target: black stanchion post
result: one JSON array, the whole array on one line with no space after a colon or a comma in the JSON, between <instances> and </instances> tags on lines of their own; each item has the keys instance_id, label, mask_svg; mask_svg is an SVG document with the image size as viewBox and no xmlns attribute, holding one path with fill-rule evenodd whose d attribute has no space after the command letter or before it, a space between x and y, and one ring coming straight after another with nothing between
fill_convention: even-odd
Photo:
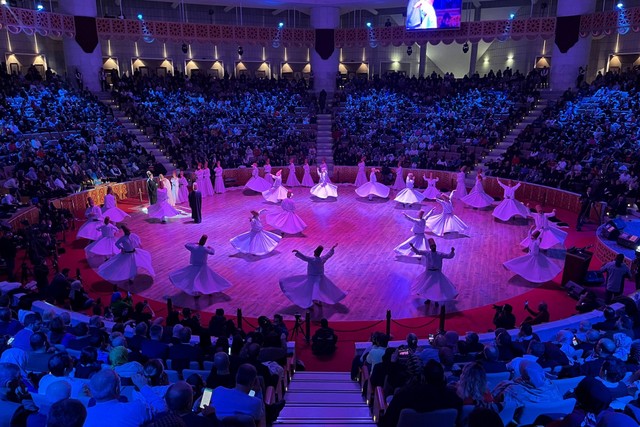
<instances>
[{"instance_id":1,"label":"black stanchion post","mask_svg":"<svg viewBox=\"0 0 640 427\"><path fill-rule=\"evenodd\" d=\"M442 304L440 310L440 316L439 321L440 319L439 326L439 330L440 332L444 332L445 330L445 324L446 308L444 304Z\"/></svg>"},{"instance_id":2,"label":"black stanchion post","mask_svg":"<svg viewBox=\"0 0 640 427\"><path fill-rule=\"evenodd\" d=\"M242 322L243 324L242 315L242 311L239 307L237 310L237 328L241 330L242 330Z\"/></svg>"},{"instance_id":3,"label":"black stanchion post","mask_svg":"<svg viewBox=\"0 0 640 427\"><path fill-rule=\"evenodd\" d=\"M386 333L389 337L391 334L391 310L387 310L386 315Z\"/></svg>"},{"instance_id":4,"label":"black stanchion post","mask_svg":"<svg viewBox=\"0 0 640 427\"><path fill-rule=\"evenodd\" d=\"M307 344L309 344L311 339L310 330L311 326L310 313L308 310L305 314L305 340Z\"/></svg>"}]
</instances>

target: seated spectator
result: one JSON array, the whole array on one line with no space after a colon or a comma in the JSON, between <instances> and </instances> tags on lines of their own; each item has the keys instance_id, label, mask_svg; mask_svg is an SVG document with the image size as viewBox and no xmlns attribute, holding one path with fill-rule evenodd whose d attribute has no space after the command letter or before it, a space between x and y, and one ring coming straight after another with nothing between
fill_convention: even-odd
<instances>
[{"instance_id":1,"label":"seated spectator","mask_svg":"<svg viewBox=\"0 0 640 427\"><path fill-rule=\"evenodd\" d=\"M72 388L70 384L65 381L56 381L50 383L44 387L40 384L41 393L45 398L40 400L45 402L38 407L38 413L32 414L29 418L27 422L28 427L38 427L40 426L45 427L47 424L47 418L52 406L56 403L65 399L69 399L72 394Z\"/></svg>"},{"instance_id":2,"label":"seated spectator","mask_svg":"<svg viewBox=\"0 0 640 427\"><path fill-rule=\"evenodd\" d=\"M370 380L372 387L383 387L385 384L385 379L389 381L393 375L397 376L403 368L399 363L392 361L392 357L398 350L391 348L387 348L380 364L378 365L376 370L370 375ZM405 363L406 365L406 361L411 356L408 350L402 350L403 357L406 357ZM406 356L404 354L406 351Z\"/></svg>"},{"instance_id":3,"label":"seated spectator","mask_svg":"<svg viewBox=\"0 0 640 427\"><path fill-rule=\"evenodd\" d=\"M248 364L244 364L239 367L236 377L236 384L235 388L218 387L213 392L211 404L215 410L217 419L221 421L226 417L240 414L251 416L258 425L264 416L262 392L255 367ZM254 395L249 395L252 390Z\"/></svg>"},{"instance_id":4,"label":"seated spectator","mask_svg":"<svg viewBox=\"0 0 640 427\"><path fill-rule=\"evenodd\" d=\"M184 369L188 369L191 361L195 361L202 362L201 354L198 347L196 347L190 344L191 338L191 329L187 327L178 328L177 338L179 339L179 343L174 343L169 349L169 357L172 361L172 369L180 372ZM176 330L177 324L174 328L174 337Z\"/></svg>"},{"instance_id":5,"label":"seated spectator","mask_svg":"<svg viewBox=\"0 0 640 427\"><path fill-rule=\"evenodd\" d=\"M593 291L584 291L580 296L578 302L576 306L576 310L580 313L585 313L590 312L598 308L599 306L596 295Z\"/></svg>"},{"instance_id":6,"label":"seated spectator","mask_svg":"<svg viewBox=\"0 0 640 427\"><path fill-rule=\"evenodd\" d=\"M48 414L46 427L81 427L85 426L85 421L87 417L87 410L83 404L79 401L74 399L63 399L53 404L50 409Z\"/></svg>"},{"instance_id":7,"label":"seated spectator","mask_svg":"<svg viewBox=\"0 0 640 427\"><path fill-rule=\"evenodd\" d=\"M556 386L545 376L545 372L539 364L529 361L523 361L520 365L520 378L513 381L504 381L497 386L492 392L496 401L506 404L514 403L519 406L535 403L552 402L562 400L562 397Z\"/></svg>"},{"instance_id":8,"label":"seated spectator","mask_svg":"<svg viewBox=\"0 0 640 427\"><path fill-rule=\"evenodd\" d=\"M0 425L5 426L25 426L27 419L35 410L29 409L22 404L22 399L26 397L23 393L21 385L22 383L20 369L17 365L10 363L0 362L0 382L3 386L0 389Z\"/></svg>"},{"instance_id":9,"label":"seated spectator","mask_svg":"<svg viewBox=\"0 0 640 427\"><path fill-rule=\"evenodd\" d=\"M89 328L87 323L81 322L76 325L76 326L71 328L73 337L67 342L65 348L75 350L80 350L87 346L92 344L93 340L90 334Z\"/></svg>"},{"instance_id":10,"label":"seated spectator","mask_svg":"<svg viewBox=\"0 0 640 427\"><path fill-rule=\"evenodd\" d=\"M56 353L49 360L49 373L43 376L40 380L38 386L38 394L44 394L48 391L48 386L57 382L66 382L72 388L71 395L75 397L81 395L84 384L74 379L74 378L70 376L73 370L73 361L70 356L65 353Z\"/></svg>"},{"instance_id":11,"label":"seated spectator","mask_svg":"<svg viewBox=\"0 0 640 427\"><path fill-rule=\"evenodd\" d=\"M138 361L129 361L129 350L123 345L116 345L109 351L109 363L111 367L118 375L120 380L126 385L131 385L131 378L137 374L143 374L143 367ZM115 344L124 344L124 340L123 342L115 342Z\"/></svg>"},{"instance_id":12,"label":"seated spectator","mask_svg":"<svg viewBox=\"0 0 640 427\"><path fill-rule=\"evenodd\" d=\"M586 358L583 364L579 368L579 374L573 375L598 376L602 366L606 360L612 357L616 349L613 341L606 338L601 338L598 342L592 354Z\"/></svg>"},{"instance_id":13,"label":"seated spectator","mask_svg":"<svg viewBox=\"0 0 640 427\"><path fill-rule=\"evenodd\" d=\"M193 411L193 401L194 395L191 385L183 381L178 381L168 387L165 397L166 404L169 412L174 414L181 418L188 427L209 427L214 426L218 423L215 417L215 410L213 406L207 406L202 412L202 417Z\"/></svg>"},{"instance_id":14,"label":"seated spectator","mask_svg":"<svg viewBox=\"0 0 640 427\"><path fill-rule=\"evenodd\" d=\"M213 365L210 373L206 380L206 387L214 389L217 387L224 387L231 388L235 387L235 379L230 370L230 363L228 354L223 352L219 352L214 355Z\"/></svg>"},{"instance_id":15,"label":"seated spectator","mask_svg":"<svg viewBox=\"0 0 640 427\"><path fill-rule=\"evenodd\" d=\"M42 316L38 313L28 313L23 320L24 328L17 332L12 343L12 348L18 348L26 352L31 351L30 339L32 334L39 331L42 326Z\"/></svg>"},{"instance_id":16,"label":"seated spectator","mask_svg":"<svg viewBox=\"0 0 640 427\"><path fill-rule=\"evenodd\" d=\"M498 333L498 329L496 332L496 347L499 352L499 361L506 362L511 360L515 357L518 357L522 355L522 353L518 347L513 344L512 339L509 333L505 331Z\"/></svg>"},{"instance_id":17,"label":"seated spectator","mask_svg":"<svg viewBox=\"0 0 640 427\"><path fill-rule=\"evenodd\" d=\"M94 347L88 346L82 349L80 357L78 363L75 368L74 375L75 378L84 379L89 379L92 375L101 370L101 363L99 363L97 359L98 355L98 350Z\"/></svg>"},{"instance_id":18,"label":"seated spectator","mask_svg":"<svg viewBox=\"0 0 640 427\"><path fill-rule=\"evenodd\" d=\"M142 340L140 347L141 354L149 359L160 359L164 360L168 358L169 350L169 344L162 341L164 331L162 326L154 323L149 330L149 339Z\"/></svg>"},{"instance_id":19,"label":"seated spectator","mask_svg":"<svg viewBox=\"0 0 640 427\"><path fill-rule=\"evenodd\" d=\"M121 389L120 378L116 372L112 370L101 370L92 377L89 384L91 395L96 402L95 406L90 406L87 410L87 418L84 425L94 427L109 427L113 426L134 427L139 427L150 420L150 414L147 408L142 401L122 402L120 399L120 393Z\"/></svg>"},{"instance_id":20,"label":"seated spectator","mask_svg":"<svg viewBox=\"0 0 640 427\"><path fill-rule=\"evenodd\" d=\"M520 326L519 332L515 340L514 345L517 346L522 353L526 353L529 347L529 343L533 340L537 341L541 341L537 334L534 333L531 324L525 323Z\"/></svg>"},{"instance_id":21,"label":"seated spectator","mask_svg":"<svg viewBox=\"0 0 640 427\"><path fill-rule=\"evenodd\" d=\"M161 413L167 410L166 404L164 398L169 385L167 375L164 371L163 362L157 359L152 359L144 367L143 374L135 374L130 378L137 390L132 394L133 400L139 400L145 402L147 406L155 413Z\"/></svg>"},{"instance_id":22,"label":"seated spectator","mask_svg":"<svg viewBox=\"0 0 640 427\"><path fill-rule=\"evenodd\" d=\"M607 331L611 331L616 329L617 316L615 311L612 307L608 306L603 310L604 320L603 322L599 322L593 325L593 329L606 332Z\"/></svg>"},{"instance_id":23,"label":"seated spectator","mask_svg":"<svg viewBox=\"0 0 640 427\"><path fill-rule=\"evenodd\" d=\"M140 352L142 344L147 338L148 327L146 323L142 322L136 324L134 332L134 336L129 338L127 341L128 347L131 351Z\"/></svg>"},{"instance_id":24,"label":"seated spectator","mask_svg":"<svg viewBox=\"0 0 640 427\"><path fill-rule=\"evenodd\" d=\"M538 305L538 312L531 309L528 304L525 304L525 309L530 315L524 320L523 324L536 325L543 323L549 322L550 318L550 315L548 311L548 305L544 302L540 302Z\"/></svg>"},{"instance_id":25,"label":"seated spectator","mask_svg":"<svg viewBox=\"0 0 640 427\"><path fill-rule=\"evenodd\" d=\"M12 319L11 309L7 307L0 307L0 336L5 335L13 336L22 329L23 329L23 325L16 319Z\"/></svg>"},{"instance_id":26,"label":"seated spectator","mask_svg":"<svg viewBox=\"0 0 640 427\"><path fill-rule=\"evenodd\" d=\"M312 353L317 356L320 355L330 355L334 353L336 349L337 336L335 334L332 328L330 328L327 319L323 318L321 321L321 326L314 334L312 338Z\"/></svg>"},{"instance_id":27,"label":"seated spectator","mask_svg":"<svg viewBox=\"0 0 640 427\"><path fill-rule=\"evenodd\" d=\"M500 306L494 305L493 307L495 311L493 322L496 328L503 328L508 330L510 329L514 329L516 324L516 319L513 313L513 307L508 304L503 305L505 306Z\"/></svg>"},{"instance_id":28,"label":"seated spectator","mask_svg":"<svg viewBox=\"0 0 640 427\"><path fill-rule=\"evenodd\" d=\"M468 363L463 369L456 387L457 394L462 400L464 405L471 405L477 407L488 408L498 412L502 409L495 403L491 392L488 388L487 383L486 374L482 365L475 363Z\"/></svg>"},{"instance_id":29,"label":"seated spectator","mask_svg":"<svg viewBox=\"0 0 640 427\"><path fill-rule=\"evenodd\" d=\"M378 334L373 346L366 356L366 362L370 365L372 373L376 364L381 362L382 357L384 354L388 345L389 340L389 336L385 334Z\"/></svg>"},{"instance_id":30,"label":"seated spectator","mask_svg":"<svg viewBox=\"0 0 640 427\"><path fill-rule=\"evenodd\" d=\"M623 381L626 373L625 364L621 361L615 358L611 358L604 361L597 379L601 381L610 392L613 400L631 395L627 384Z\"/></svg>"},{"instance_id":31,"label":"seated spectator","mask_svg":"<svg viewBox=\"0 0 640 427\"><path fill-rule=\"evenodd\" d=\"M507 370L506 363L498 360L500 354L498 350L495 346L491 345L485 345L482 355L483 357L477 361L484 367L486 373L493 373L506 372Z\"/></svg>"},{"instance_id":32,"label":"seated spectator","mask_svg":"<svg viewBox=\"0 0 640 427\"><path fill-rule=\"evenodd\" d=\"M30 338L31 351L27 352L27 361L25 369L29 372L44 373L48 371L48 363L53 354L48 351L49 345L46 335L41 332L35 332Z\"/></svg>"},{"instance_id":33,"label":"seated spectator","mask_svg":"<svg viewBox=\"0 0 640 427\"><path fill-rule=\"evenodd\" d=\"M69 299L72 311L83 311L93 307L94 301L87 293L84 289L80 280L75 280L71 282L70 287Z\"/></svg>"},{"instance_id":34,"label":"seated spectator","mask_svg":"<svg viewBox=\"0 0 640 427\"><path fill-rule=\"evenodd\" d=\"M521 357L516 357L506 364L508 369L512 374L511 379L514 380L520 377L520 365L523 361L527 360L535 362L539 364L544 368L546 368L544 359L543 358L545 351L545 344L538 341L530 341L528 352Z\"/></svg>"},{"instance_id":35,"label":"seated spectator","mask_svg":"<svg viewBox=\"0 0 640 427\"><path fill-rule=\"evenodd\" d=\"M226 336L225 329L226 319L224 314L224 310L220 308L215 310L215 315L211 317L208 327L211 336L218 337Z\"/></svg>"}]
</instances>

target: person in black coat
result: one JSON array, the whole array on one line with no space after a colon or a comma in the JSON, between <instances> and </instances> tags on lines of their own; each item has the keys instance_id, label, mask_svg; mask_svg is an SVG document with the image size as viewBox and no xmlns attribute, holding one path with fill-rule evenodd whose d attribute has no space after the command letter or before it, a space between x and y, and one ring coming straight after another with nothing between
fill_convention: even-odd
<instances>
[{"instance_id":1,"label":"person in black coat","mask_svg":"<svg viewBox=\"0 0 640 427\"><path fill-rule=\"evenodd\" d=\"M192 217L195 223L202 223L202 195L198 188L197 183L193 183L193 191L189 194L188 198L190 207L192 211Z\"/></svg>"},{"instance_id":2,"label":"person in black coat","mask_svg":"<svg viewBox=\"0 0 640 427\"><path fill-rule=\"evenodd\" d=\"M155 204L157 201L157 184L153 178L153 174L149 171L147 171L147 183L146 181L147 186L149 201L151 205Z\"/></svg>"}]
</instances>

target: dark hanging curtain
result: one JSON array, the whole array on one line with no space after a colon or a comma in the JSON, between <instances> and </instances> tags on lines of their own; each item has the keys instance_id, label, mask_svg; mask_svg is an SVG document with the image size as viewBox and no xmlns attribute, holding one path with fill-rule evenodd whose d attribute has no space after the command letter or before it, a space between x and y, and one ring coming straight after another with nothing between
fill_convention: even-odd
<instances>
[{"instance_id":1,"label":"dark hanging curtain","mask_svg":"<svg viewBox=\"0 0 640 427\"><path fill-rule=\"evenodd\" d=\"M556 23L555 42L561 52L565 53L579 41L580 15L573 16L558 17Z\"/></svg>"},{"instance_id":2,"label":"dark hanging curtain","mask_svg":"<svg viewBox=\"0 0 640 427\"><path fill-rule=\"evenodd\" d=\"M84 52L88 53L92 53L95 49L98 43L98 38L96 22L96 18L88 17L76 16L74 17L76 32L75 39Z\"/></svg>"},{"instance_id":3,"label":"dark hanging curtain","mask_svg":"<svg viewBox=\"0 0 640 427\"><path fill-rule=\"evenodd\" d=\"M334 29L316 29L315 38L315 50L320 56L323 60L327 60L333 53L335 48L334 35Z\"/></svg>"}]
</instances>

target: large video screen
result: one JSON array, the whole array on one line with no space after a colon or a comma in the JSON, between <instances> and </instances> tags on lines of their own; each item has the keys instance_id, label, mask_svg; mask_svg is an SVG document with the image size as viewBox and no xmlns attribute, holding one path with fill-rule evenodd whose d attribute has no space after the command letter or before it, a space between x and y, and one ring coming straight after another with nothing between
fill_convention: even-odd
<instances>
[{"instance_id":1,"label":"large video screen","mask_svg":"<svg viewBox=\"0 0 640 427\"><path fill-rule=\"evenodd\" d=\"M409 0L407 7L406 18L406 30L457 29L460 27L462 8L462 0Z\"/></svg>"}]
</instances>

